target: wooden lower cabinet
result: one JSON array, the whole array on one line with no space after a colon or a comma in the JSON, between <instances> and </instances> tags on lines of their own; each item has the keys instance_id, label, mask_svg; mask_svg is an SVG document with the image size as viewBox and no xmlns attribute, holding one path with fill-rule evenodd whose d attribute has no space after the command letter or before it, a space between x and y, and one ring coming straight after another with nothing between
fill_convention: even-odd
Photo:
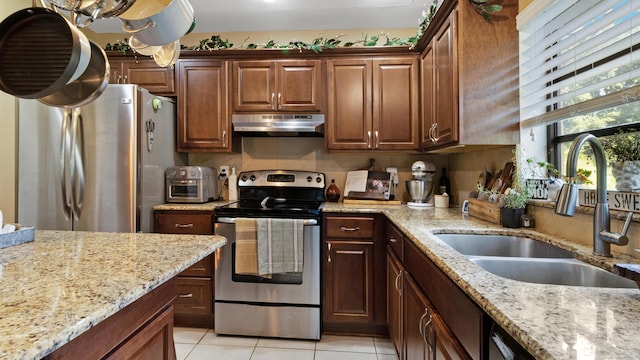
<instances>
[{"instance_id":1,"label":"wooden lower cabinet","mask_svg":"<svg viewBox=\"0 0 640 360\"><path fill-rule=\"evenodd\" d=\"M174 310L173 301L175 297L177 280L174 278L156 288L133 303L94 326L44 358L48 360L59 359L125 359L148 360L175 360L176 356L173 338L173 314Z\"/></svg>"},{"instance_id":2,"label":"wooden lower cabinet","mask_svg":"<svg viewBox=\"0 0 640 360\"><path fill-rule=\"evenodd\" d=\"M452 360L457 359L464 360L471 359L448 328L433 306L409 274L405 274L403 278L404 302L404 333L405 347L404 360Z\"/></svg>"},{"instance_id":3,"label":"wooden lower cabinet","mask_svg":"<svg viewBox=\"0 0 640 360\"><path fill-rule=\"evenodd\" d=\"M213 328L214 320L214 310L213 306L214 296L214 255L212 254L201 260L177 276L177 291L175 303L175 312L174 321L177 326ZM155 212L155 222L156 232L161 233L184 234L213 234L213 211L204 211L165 210Z\"/></svg>"},{"instance_id":4,"label":"wooden lower cabinet","mask_svg":"<svg viewBox=\"0 0 640 360\"><path fill-rule=\"evenodd\" d=\"M342 214L325 214L323 218L323 299L322 304L323 330L326 333L387 335L386 320L385 245L380 235L385 223L375 215L361 214L357 216L346 216Z\"/></svg>"}]
</instances>

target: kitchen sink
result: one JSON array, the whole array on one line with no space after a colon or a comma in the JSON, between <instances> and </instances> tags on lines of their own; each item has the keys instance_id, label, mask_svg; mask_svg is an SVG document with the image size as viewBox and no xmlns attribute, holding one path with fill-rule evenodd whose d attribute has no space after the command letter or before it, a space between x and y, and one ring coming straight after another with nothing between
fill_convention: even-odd
<instances>
[{"instance_id":1,"label":"kitchen sink","mask_svg":"<svg viewBox=\"0 0 640 360\"><path fill-rule=\"evenodd\" d=\"M525 237L502 235L470 234L437 234L436 237L457 251L464 255L483 256L517 257L538 258L575 258L574 254L570 251L555 246L550 244Z\"/></svg>"},{"instance_id":2,"label":"kitchen sink","mask_svg":"<svg viewBox=\"0 0 640 360\"><path fill-rule=\"evenodd\" d=\"M638 288L636 282L609 272L595 266L587 264L575 259L561 259L490 257L476 257L470 256L470 260L489 272L499 276L514 280L534 283L577 286L618 288Z\"/></svg>"}]
</instances>

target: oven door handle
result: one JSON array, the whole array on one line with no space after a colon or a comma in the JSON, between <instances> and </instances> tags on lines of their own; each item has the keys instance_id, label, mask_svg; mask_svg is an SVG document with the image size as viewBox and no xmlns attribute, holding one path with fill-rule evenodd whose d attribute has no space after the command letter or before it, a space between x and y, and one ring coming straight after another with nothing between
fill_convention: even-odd
<instances>
[{"instance_id":1,"label":"oven door handle","mask_svg":"<svg viewBox=\"0 0 640 360\"><path fill-rule=\"evenodd\" d=\"M235 224L236 220L236 218L232 217L219 217L214 221L217 223L231 224ZM318 225L318 220L316 219L304 219L303 222L304 226L313 226Z\"/></svg>"}]
</instances>

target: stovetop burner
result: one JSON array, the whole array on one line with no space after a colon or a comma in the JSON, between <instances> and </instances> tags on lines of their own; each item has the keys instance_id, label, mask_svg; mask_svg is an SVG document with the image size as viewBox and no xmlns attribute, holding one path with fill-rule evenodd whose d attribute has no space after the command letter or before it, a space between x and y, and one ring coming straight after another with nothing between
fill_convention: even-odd
<instances>
[{"instance_id":1,"label":"stovetop burner","mask_svg":"<svg viewBox=\"0 0 640 360\"><path fill-rule=\"evenodd\" d=\"M316 172L276 170L255 171L241 172L238 177L238 185L239 201L216 209L216 217L269 217L292 218L315 218L320 216L320 208L324 200L324 188L326 183L324 174Z\"/></svg>"}]
</instances>

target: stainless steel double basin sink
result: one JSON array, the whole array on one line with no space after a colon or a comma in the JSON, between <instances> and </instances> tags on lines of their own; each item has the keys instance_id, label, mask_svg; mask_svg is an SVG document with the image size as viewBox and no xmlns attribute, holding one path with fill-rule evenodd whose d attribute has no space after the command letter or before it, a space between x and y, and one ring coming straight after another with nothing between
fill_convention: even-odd
<instances>
[{"instance_id":1,"label":"stainless steel double basin sink","mask_svg":"<svg viewBox=\"0 0 640 360\"><path fill-rule=\"evenodd\" d=\"M576 259L574 253L548 243L525 237L502 235L470 234L454 234L449 233L434 235L441 241L455 250L464 255L477 265L489 272L502 277L514 280L533 283L575 286L621 288L638 288L636 282Z\"/></svg>"}]
</instances>

